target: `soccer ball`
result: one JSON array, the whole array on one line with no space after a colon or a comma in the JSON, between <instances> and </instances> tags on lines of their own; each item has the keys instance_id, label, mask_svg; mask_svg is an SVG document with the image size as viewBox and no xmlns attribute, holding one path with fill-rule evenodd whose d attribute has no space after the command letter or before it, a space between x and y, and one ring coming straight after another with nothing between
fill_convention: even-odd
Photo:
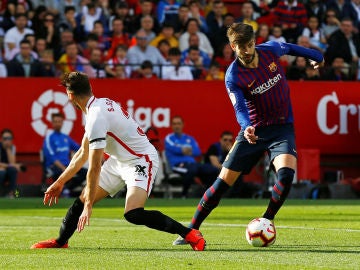
<instances>
[{"instance_id":1,"label":"soccer ball","mask_svg":"<svg viewBox=\"0 0 360 270\"><path fill-rule=\"evenodd\" d=\"M248 225L246 229L246 238L249 244L255 247L264 247L272 245L275 242L276 238L276 230L274 224L269 220L265 218L254 218Z\"/></svg>"}]
</instances>

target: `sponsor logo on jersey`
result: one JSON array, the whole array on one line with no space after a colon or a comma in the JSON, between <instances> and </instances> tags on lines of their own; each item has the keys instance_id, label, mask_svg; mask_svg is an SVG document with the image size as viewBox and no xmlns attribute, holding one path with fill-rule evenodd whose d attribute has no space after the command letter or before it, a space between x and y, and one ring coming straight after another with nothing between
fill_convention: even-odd
<instances>
[{"instance_id":1,"label":"sponsor logo on jersey","mask_svg":"<svg viewBox=\"0 0 360 270\"><path fill-rule=\"evenodd\" d=\"M147 166L137 165L135 167L135 174L145 177L147 177L147 175L145 171L146 167Z\"/></svg>"},{"instance_id":2,"label":"sponsor logo on jersey","mask_svg":"<svg viewBox=\"0 0 360 270\"><path fill-rule=\"evenodd\" d=\"M262 94L270 89L277 84L278 80L279 82L282 77L281 74L279 74L274 77L269 79L268 81L257 87L253 90L251 92L252 95L261 94Z\"/></svg>"},{"instance_id":3,"label":"sponsor logo on jersey","mask_svg":"<svg viewBox=\"0 0 360 270\"><path fill-rule=\"evenodd\" d=\"M275 62L273 62L268 66L270 71L273 72L275 72L277 70L277 66Z\"/></svg>"}]
</instances>

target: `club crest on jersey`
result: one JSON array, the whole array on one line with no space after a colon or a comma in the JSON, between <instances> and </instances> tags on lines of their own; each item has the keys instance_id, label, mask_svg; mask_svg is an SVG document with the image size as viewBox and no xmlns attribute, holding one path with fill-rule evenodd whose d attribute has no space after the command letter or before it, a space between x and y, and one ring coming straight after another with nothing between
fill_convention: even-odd
<instances>
[{"instance_id":1,"label":"club crest on jersey","mask_svg":"<svg viewBox=\"0 0 360 270\"><path fill-rule=\"evenodd\" d=\"M275 72L277 70L277 66L275 62L273 62L268 66L270 71L273 72Z\"/></svg>"}]
</instances>

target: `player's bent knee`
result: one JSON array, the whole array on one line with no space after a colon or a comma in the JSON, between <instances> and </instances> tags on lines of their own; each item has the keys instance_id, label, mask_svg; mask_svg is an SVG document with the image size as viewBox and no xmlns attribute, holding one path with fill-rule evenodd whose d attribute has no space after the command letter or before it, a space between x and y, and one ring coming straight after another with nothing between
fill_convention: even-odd
<instances>
[{"instance_id":1,"label":"player's bent knee","mask_svg":"<svg viewBox=\"0 0 360 270\"><path fill-rule=\"evenodd\" d=\"M277 173L278 176L278 180L285 184L290 184L292 183L294 178L295 172L293 169L286 167L282 167L284 168L280 168Z\"/></svg>"},{"instance_id":2,"label":"player's bent knee","mask_svg":"<svg viewBox=\"0 0 360 270\"><path fill-rule=\"evenodd\" d=\"M143 225L142 221L143 211L144 213L144 208L135 208L137 209L133 209L124 214L125 219L129 222L138 225Z\"/></svg>"}]
</instances>

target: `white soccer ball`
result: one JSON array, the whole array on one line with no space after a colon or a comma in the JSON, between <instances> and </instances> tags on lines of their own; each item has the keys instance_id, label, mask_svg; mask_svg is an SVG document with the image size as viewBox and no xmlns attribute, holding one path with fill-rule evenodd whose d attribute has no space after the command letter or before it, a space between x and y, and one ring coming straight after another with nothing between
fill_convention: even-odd
<instances>
[{"instance_id":1,"label":"white soccer ball","mask_svg":"<svg viewBox=\"0 0 360 270\"><path fill-rule=\"evenodd\" d=\"M269 220L265 218L254 218L248 225L246 229L246 238L249 244L255 247L264 247L272 245L275 242L276 238L276 230L274 224Z\"/></svg>"}]
</instances>

